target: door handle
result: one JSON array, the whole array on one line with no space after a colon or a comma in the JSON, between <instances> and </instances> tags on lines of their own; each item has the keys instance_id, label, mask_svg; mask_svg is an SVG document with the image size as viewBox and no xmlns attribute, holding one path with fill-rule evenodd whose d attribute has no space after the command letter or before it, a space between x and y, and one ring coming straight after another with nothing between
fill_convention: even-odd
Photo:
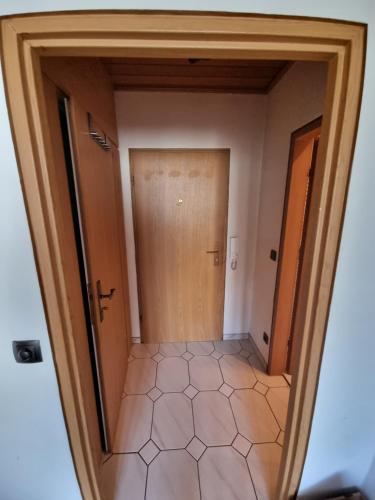
<instances>
[{"instance_id":1,"label":"door handle","mask_svg":"<svg viewBox=\"0 0 375 500\"><path fill-rule=\"evenodd\" d=\"M101 323L104 319L104 311L109 309L108 308L107 306L102 305L102 300L106 299L111 300L116 289L115 288L111 288L108 294L102 293L101 282L99 279L96 283L97 296L99 308L99 313L100 321Z\"/></svg>"},{"instance_id":2,"label":"door handle","mask_svg":"<svg viewBox=\"0 0 375 500\"><path fill-rule=\"evenodd\" d=\"M210 250L205 252L208 254L213 254L214 256L214 265L217 266L220 264L220 260L219 255L220 257L220 251L218 250Z\"/></svg>"},{"instance_id":3,"label":"door handle","mask_svg":"<svg viewBox=\"0 0 375 500\"><path fill-rule=\"evenodd\" d=\"M100 295L100 299L107 299L111 300L116 289L115 288L111 288L109 293L107 294L105 294L101 293Z\"/></svg>"}]
</instances>

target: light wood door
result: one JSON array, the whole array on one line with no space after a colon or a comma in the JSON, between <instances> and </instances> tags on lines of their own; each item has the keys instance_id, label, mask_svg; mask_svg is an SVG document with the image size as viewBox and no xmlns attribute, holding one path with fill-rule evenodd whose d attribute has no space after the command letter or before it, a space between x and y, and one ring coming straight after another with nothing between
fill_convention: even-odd
<instances>
[{"instance_id":1,"label":"light wood door","mask_svg":"<svg viewBox=\"0 0 375 500\"><path fill-rule=\"evenodd\" d=\"M72 315L72 322L74 326L74 345L79 358L79 370L80 382L85 389L83 393L84 404L87 410L87 428L92 440L92 447L95 458L95 465L99 468L102 461L101 428L98 417L98 409L95 394L96 379L93 372L92 361L90 354L90 339L88 335L87 307L88 303L86 290L82 283L79 262L80 257L77 243L75 239L75 231L73 214L74 210L72 206L69 185L69 176L67 168L59 109L59 98L61 94L56 86L44 75L43 80L44 96L48 111L47 118L52 147L50 161L54 179L57 186L55 204L55 210L59 207L59 217L62 222L62 232L70 250L68 255L64 254L64 264L66 268L64 275L69 293L69 301L74 307L75 314Z\"/></svg>"},{"instance_id":2,"label":"light wood door","mask_svg":"<svg viewBox=\"0 0 375 500\"><path fill-rule=\"evenodd\" d=\"M120 198L118 153L114 144L107 138L112 149L106 151L89 136L88 113L73 99L70 104L70 121L73 133L73 142L75 150L75 164L82 228L84 237L91 301L91 310L95 329L102 395L108 440L110 449L114 439L126 371L128 354L126 316L126 283L124 283L123 256L124 246L122 228L122 203ZM93 128L98 131L102 137L106 132L97 126L93 117Z\"/></svg>"},{"instance_id":3,"label":"light wood door","mask_svg":"<svg viewBox=\"0 0 375 500\"><path fill-rule=\"evenodd\" d=\"M110 450L114 439L127 367L128 347L130 336L130 321L123 214L122 193L117 138L116 118L112 85L101 61L97 59L65 58L45 58L41 62L44 75L68 97L69 120L75 178L75 197L78 201L78 209L80 217L80 239L83 243L83 249L90 300L91 318L94 336L93 341L99 379L98 384L106 438L106 448ZM110 146L107 151L97 143L90 134L89 112L92 118L91 128L99 133L100 138L105 138ZM100 294L112 296L100 298Z\"/></svg>"},{"instance_id":4,"label":"light wood door","mask_svg":"<svg viewBox=\"0 0 375 500\"><path fill-rule=\"evenodd\" d=\"M131 150L130 155L133 190L133 200L142 337L145 342L221 339L223 332L223 324L229 169L229 150Z\"/></svg>"}]
</instances>

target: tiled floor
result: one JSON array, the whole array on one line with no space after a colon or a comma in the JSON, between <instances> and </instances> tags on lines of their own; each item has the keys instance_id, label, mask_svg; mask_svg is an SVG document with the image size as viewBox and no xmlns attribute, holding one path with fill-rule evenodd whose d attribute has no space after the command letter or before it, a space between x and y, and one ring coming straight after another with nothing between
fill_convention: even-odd
<instances>
[{"instance_id":1,"label":"tiled floor","mask_svg":"<svg viewBox=\"0 0 375 500\"><path fill-rule=\"evenodd\" d=\"M275 500L275 489L283 442L289 393L289 386L283 376L271 377L265 373L249 341L221 341L160 344L136 344L132 348L113 455L103 465L103 486L109 500Z\"/></svg>"}]
</instances>

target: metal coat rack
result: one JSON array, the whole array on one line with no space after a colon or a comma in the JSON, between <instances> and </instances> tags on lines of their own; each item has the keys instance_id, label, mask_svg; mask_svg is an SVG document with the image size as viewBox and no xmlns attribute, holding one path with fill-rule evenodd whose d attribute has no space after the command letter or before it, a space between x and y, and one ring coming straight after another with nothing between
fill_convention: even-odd
<instances>
[{"instance_id":1,"label":"metal coat rack","mask_svg":"<svg viewBox=\"0 0 375 500\"><path fill-rule=\"evenodd\" d=\"M101 133L94 129L93 120L91 113L88 113L88 120L89 134L92 139L103 149L106 151L110 151L112 148L111 144L108 142L107 137L106 135Z\"/></svg>"}]
</instances>

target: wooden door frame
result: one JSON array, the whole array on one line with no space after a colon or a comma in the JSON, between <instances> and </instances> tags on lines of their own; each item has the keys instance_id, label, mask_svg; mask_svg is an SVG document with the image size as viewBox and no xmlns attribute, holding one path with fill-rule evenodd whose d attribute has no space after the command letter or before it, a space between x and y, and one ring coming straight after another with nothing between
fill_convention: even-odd
<instances>
[{"instance_id":1,"label":"wooden door frame","mask_svg":"<svg viewBox=\"0 0 375 500\"><path fill-rule=\"evenodd\" d=\"M42 90L40 59L42 55L103 57L110 56L269 59L323 61L328 62L328 80L321 139L311 203L296 320L302 336L298 346L299 368L292 387L277 498L281 500L295 497L302 473L311 425L325 336L358 121L363 81L366 40L366 25L309 18L196 12L78 11L67 13L35 14L3 17L1 21L2 60L9 114L34 251L68 434L75 467L82 494L85 499L100 499L97 470L94 463L83 398L84 389L79 378L79 359L74 341L74 305L70 301L65 276L65 262L62 255L70 250L64 246L65 236L60 230L58 199L52 177L49 151L51 147Z\"/></svg>"},{"instance_id":2,"label":"wooden door frame","mask_svg":"<svg viewBox=\"0 0 375 500\"><path fill-rule=\"evenodd\" d=\"M293 165L293 156L295 143L298 138L315 129L322 126L322 115L299 128L291 133L289 149L288 167L285 192L283 209L282 226L280 238L278 263L273 307L271 333L271 342L267 370L270 375L280 375L285 371L286 363L286 354L288 350L288 344L289 336L275 335L275 327L276 313L280 297L279 295L281 272L284 255L285 236L291 180ZM312 191L310 188L308 196L310 202ZM308 215L306 212L304 227L308 220ZM292 322L294 323L295 309L292 313L293 318ZM300 276L301 267L298 273ZM299 283L299 275L297 280Z\"/></svg>"}]
</instances>

